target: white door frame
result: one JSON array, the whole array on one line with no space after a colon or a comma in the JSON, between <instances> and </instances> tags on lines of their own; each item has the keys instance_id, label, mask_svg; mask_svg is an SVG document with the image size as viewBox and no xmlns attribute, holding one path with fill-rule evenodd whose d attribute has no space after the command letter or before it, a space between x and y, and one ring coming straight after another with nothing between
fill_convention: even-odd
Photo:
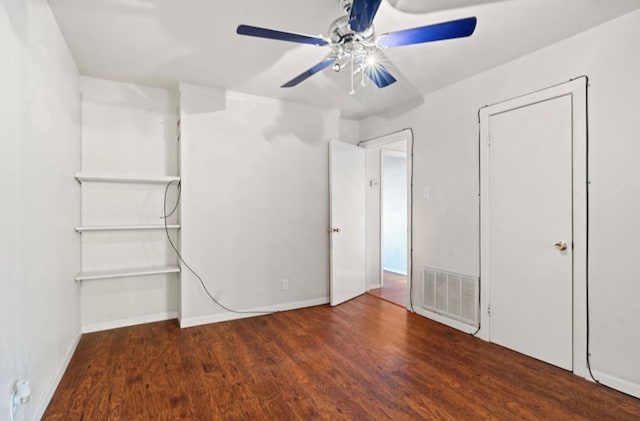
<instances>
[{"instance_id":1,"label":"white door frame","mask_svg":"<svg viewBox=\"0 0 640 421\"><path fill-rule=\"evenodd\" d=\"M407 128L402 130L375 138L362 141L358 145L366 149L381 149L386 145L402 141L406 141L407 173L407 295L405 305L409 310L414 311L411 307L411 298L413 273L412 260L412 208L413 186L412 174L413 174L412 164L413 156L413 145L414 141L412 129ZM380 240L379 260L380 258L380 274L381 286L383 283L382 250L383 244ZM380 207L381 216L380 220L379 233L381 236L382 224L382 198L381 196Z\"/></svg>"},{"instance_id":2,"label":"white door frame","mask_svg":"<svg viewBox=\"0 0 640 421\"><path fill-rule=\"evenodd\" d=\"M490 335L489 302L491 283L488 251L490 242L489 233L489 195L485 194L489 188L489 156L488 152L489 130L489 121L492 116L544 101L564 96L570 96L572 100L572 159L573 163L572 180L573 210L573 373L586 378L587 370L587 361L586 357L587 341L587 216L588 209L587 196L588 173L587 150L587 140L586 88L587 78L580 78L480 109L480 187L481 193L480 210L481 214L480 223L481 307L481 324L479 336L488 342Z\"/></svg>"}]
</instances>

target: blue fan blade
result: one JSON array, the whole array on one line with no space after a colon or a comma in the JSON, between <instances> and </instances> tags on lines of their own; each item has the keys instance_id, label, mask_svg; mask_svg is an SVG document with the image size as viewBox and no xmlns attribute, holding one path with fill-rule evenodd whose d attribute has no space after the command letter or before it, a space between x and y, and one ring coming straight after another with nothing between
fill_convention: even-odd
<instances>
[{"instance_id":1,"label":"blue fan blade","mask_svg":"<svg viewBox=\"0 0 640 421\"><path fill-rule=\"evenodd\" d=\"M321 38L298 34L274 30L252 26L244 25L239 25L237 28L237 34L258 37L292 42L309 44L321 46L328 45L327 41Z\"/></svg>"},{"instance_id":2,"label":"blue fan blade","mask_svg":"<svg viewBox=\"0 0 640 421\"><path fill-rule=\"evenodd\" d=\"M372 23L382 0L354 0L351 9L349 20L349 25L354 32L362 32L368 29Z\"/></svg>"},{"instance_id":3,"label":"blue fan blade","mask_svg":"<svg viewBox=\"0 0 640 421\"><path fill-rule=\"evenodd\" d=\"M381 35L377 42L378 47L390 48L429 42L470 36L474 32L477 21L476 17L472 17L463 19L436 24L393 32Z\"/></svg>"},{"instance_id":4,"label":"blue fan blade","mask_svg":"<svg viewBox=\"0 0 640 421\"><path fill-rule=\"evenodd\" d=\"M293 79L281 86L283 88L293 87L297 85L313 75L319 72L332 64L337 60L333 57L329 57L297 76Z\"/></svg>"},{"instance_id":5,"label":"blue fan blade","mask_svg":"<svg viewBox=\"0 0 640 421\"><path fill-rule=\"evenodd\" d=\"M383 66L380 64L376 64L367 69L367 75L372 82L379 88L383 88L388 86L396 82L396 78Z\"/></svg>"}]
</instances>

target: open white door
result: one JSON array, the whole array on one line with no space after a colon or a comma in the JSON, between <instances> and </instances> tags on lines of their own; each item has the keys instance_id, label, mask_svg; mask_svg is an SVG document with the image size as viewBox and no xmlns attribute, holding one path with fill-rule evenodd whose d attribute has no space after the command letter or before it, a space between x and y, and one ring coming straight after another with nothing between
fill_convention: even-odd
<instances>
[{"instance_id":1,"label":"open white door","mask_svg":"<svg viewBox=\"0 0 640 421\"><path fill-rule=\"evenodd\" d=\"M366 244L365 239L365 154L364 149L350 144L338 141L331 141L329 157L330 177L330 304L334 306L360 295L366 292L365 269Z\"/></svg>"}]
</instances>

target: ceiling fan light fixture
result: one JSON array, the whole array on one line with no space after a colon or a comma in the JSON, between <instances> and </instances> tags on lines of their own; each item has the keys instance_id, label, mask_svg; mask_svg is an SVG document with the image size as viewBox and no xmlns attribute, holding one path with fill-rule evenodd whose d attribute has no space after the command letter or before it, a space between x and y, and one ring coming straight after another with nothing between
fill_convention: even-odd
<instances>
[{"instance_id":1,"label":"ceiling fan light fixture","mask_svg":"<svg viewBox=\"0 0 640 421\"><path fill-rule=\"evenodd\" d=\"M472 17L391 32L376 36L373 21L383 0L337 0L347 15L338 18L330 25L327 37L317 37L247 25L238 25L236 32L241 35L321 46L328 46L331 50L329 55L322 61L281 86L285 88L296 86L315 74L330 66L336 73L350 65L351 95L355 94L354 83L354 75L360 74L360 85L365 87L365 76L379 88L384 88L398 81L386 67L387 61L381 49L398 47L470 36L474 32L477 21L476 17Z\"/></svg>"}]
</instances>

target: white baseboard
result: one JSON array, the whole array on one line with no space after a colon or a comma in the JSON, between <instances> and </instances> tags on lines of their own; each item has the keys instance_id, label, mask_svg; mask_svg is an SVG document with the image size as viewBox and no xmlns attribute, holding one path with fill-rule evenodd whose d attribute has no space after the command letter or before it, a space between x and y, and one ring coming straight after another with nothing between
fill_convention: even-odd
<instances>
[{"instance_id":1,"label":"white baseboard","mask_svg":"<svg viewBox=\"0 0 640 421\"><path fill-rule=\"evenodd\" d=\"M425 309L418 306L414 306L414 311L418 314L427 318L469 334L476 332L477 328L476 326L472 326L430 311Z\"/></svg>"},{"instance_id":2,"label":"white baseboard","mask_svg":"<svg viewBox=\"0 0 640 421\"><path fill-rule=\"evenodd\" d=\"M405 276L407 275L407 271L405 269L405 271L393 268L391 268L383 267L383 271L391 272L397 274Z\"/></svg>"},{"instance_id":3,"label":"white baseboard","mask_svg":"<svg viewBox=\"0 0 640 421\"><path fill-rule=\"evenodd\" d=\"M64 359L57 372L54 378L46 388L44 393L38 403L36 413L33 420L39 420L43 417L46 410L65 372L78 345L82 335L81 331L78 331L75 337L65 355Z\"/></svg>"},{"instance_id":4,"label":"white baseboard","mask_svg":"<svg viewBox=\"0 0 640 421\"><path fill-rule=\"evenodd\" d=\"M208 324L240 319L265 315L263 312L275 312L292 310L328 304L329 302L329 297L324 297L324 298L281 304L268 307L255 308L246 310L247 314L243 313L241 314L228 312L188 318L184 318L180 319L180 327L185 328Z\"/></svg>"},{"instance_id":5,"label":"white baseboard","mask_svg":"<svg viewBox=\"0 0 640 421\"><path fill-rule=\"evenodd\" d=\"M592 369L592 372L596 380L598 380L602 384L611 388L615 389L624 393L635 397L640 399L640 384L633 383ZM586 378L592 381L591 377L587 374Z\"/></svg>"},{"instance_id":6,"label":"white baseboard","mask_svg":"<svg viewBox=\"0 0 640 421\"><path fill-rule=\"evenodd\" d=\"M124 319L109 321L86 325L82 325L82 333L89 333L136 325L161 321L176 319L178 318L178 311L172 311L170 312L166 312L140 316Z\"/></svg>"},{"instance_id":7,"label":"white baseboard","mask_svg":"<svg viewBox=\"0 0 640 421\"><path fill-rule=\"evenodd\" d=\"M382 288L382 284L380 283L375 284L369 285L368 290L369 291L373 289L377 289Z\"/></svg>"}]
</instances>

